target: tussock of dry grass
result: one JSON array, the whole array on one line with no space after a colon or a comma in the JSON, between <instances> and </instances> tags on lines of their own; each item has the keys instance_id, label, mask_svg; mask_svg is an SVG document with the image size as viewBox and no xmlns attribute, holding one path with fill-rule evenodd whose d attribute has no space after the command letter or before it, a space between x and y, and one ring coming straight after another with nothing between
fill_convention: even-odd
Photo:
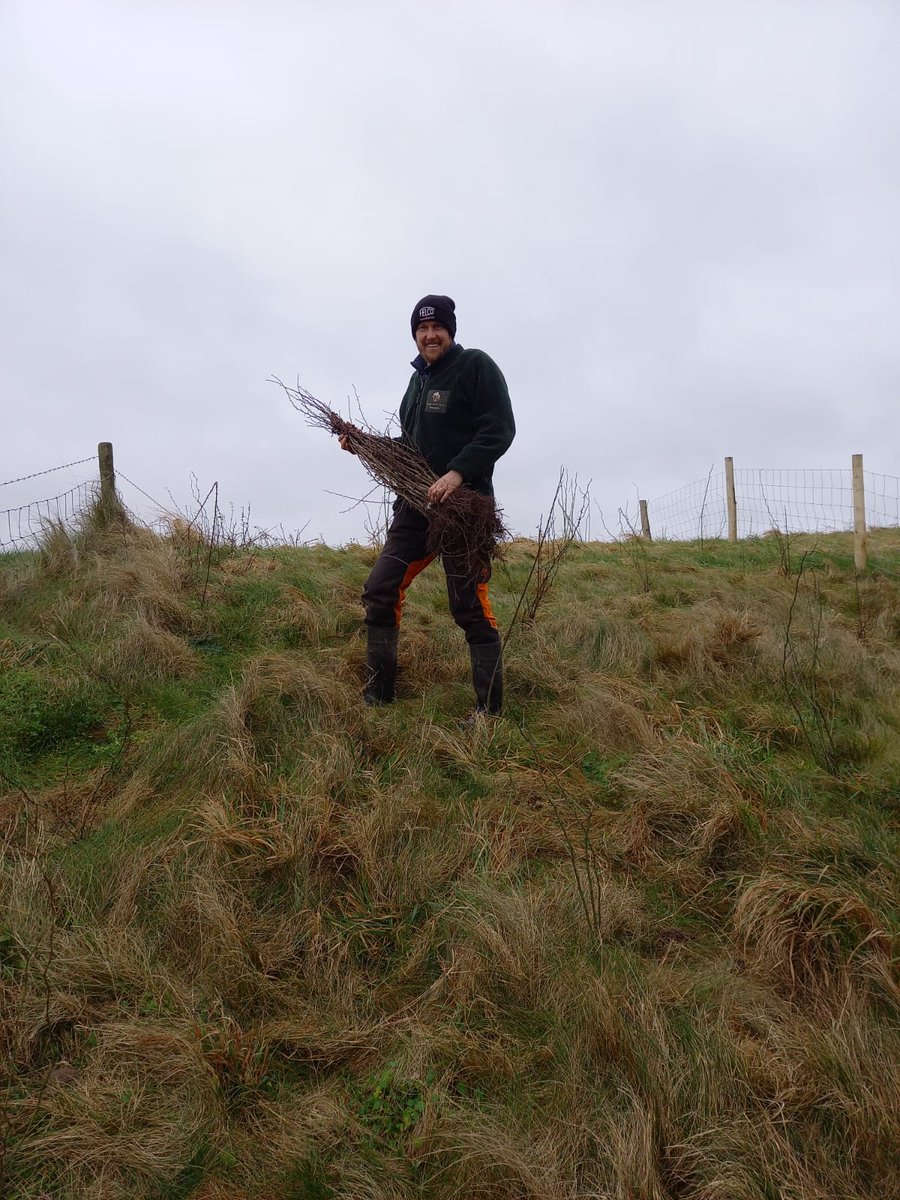
<instances>
[{"instance_id":1,"label":"tussock of dry grass","mask_svg":"<svg viewBox=\"0 0 900 1200\"><path fill-rule=\"evenodd\" d=\"M115 598L119 604L132 607L161 628L176 632L185 629L189 624L184 594L189 581L185 565L172 545L155 540L132 551L124 561L120 559L99 559L96 565L99 586L102 592Z\"/></svg>"},{"instance_id":2,"label":"tussock of dry grass","mask_svg":"<svg viewBox=\"0 0 900 1200\"><path fill-rule=\"evenodd\" d=\"M424 1160L429 1163L436 1185L441 1186L445 1195L463 1195L480 1198L513 1198L551 1200L564 1197L567 1193L556 1169L556 1148L549 1137L536 1131L517 1129L505 1113L493 1114L489 1107L460 1105L448 1108L435 1116L424 1132L422 1154Z\"/></svg>"},{"instance_id":3,"label":"tussock of dry grass","mask_svg":"<svg viewBox=\"0 0 900 1200\"><path fill-rule=\"evenodd\" d=\"M667 865L678 872L721 868L730 855L734 855L749 838L762 813L754 796L745 792L727 769L711 757L708 747L682 736L664 747L632 758L628 766L615 773L617 782L630 802L625 812L611 824L610 841L626 859L644 865L651 862L663 870Z\"/></svg>"},{"instance_id":4,"label":"tussock of dry grass","mask_svg":"<svg viewBox=\"0 0 900 1200\"><path fill-rule=\"evenodd\" d=\"M896 942L884 929L869 906L859 896L840 887L821 882L805 883L775 876L755 879L741 894L734 909L735 931L756 970L780 982L792 994L802 991L813 998L827 996L832 988L858 981L876 982L900 998L891 971L896 958Z\"/></svg>"},{"instance_id":5,"label":"tussock of dry grass","mask_svg":"<svg viewBox=\"0 0 900 1200\"><path fill-rule=\"evenodd\" d=\"M654 633L654 657L657 664L668 669L689 669L693 675L702 677L709 673L740 669L754 649L763 631L763 626L753 613L732 609L715 600L693 605L688 615L675 609L667 615L667 620L657 623Z\"/></svg>"},{"instance_id":6,"label":"tussock of dry grass","mask_svg":"<svg viewBox=\"0 0 900 1200\"><path fill-rule=\"evenodd\" d=\"M247 662L239 684L227 694L220 711L224 726L238 736L238 729L285 721L289 727L284 731L288 733L291 726L325 716L339 707L350 708L350 694L334 676L322 670L319 663L313 664L282 654L267 653Z\"/></svg>"},{"instance_id":7,"label":"tussock of dry grass","mask_svg":"<svg viewBox=\"0 0 900 1200\"><path fill-rule=\"evenodd\" d=\"M144 612L137 612L127 624L120 640L110 649L106 658L101 658L100 666L123 688L138 686L148 678L161 682L191 677L198 673L199 657L196 651L181 638L155 623Z\"/></svg>"},{"instance_id":8,"label":"tussock of dry grass","mask_svg":"<svg viewBox=\"0 0 900 1200\"><path fill-rule=\"evenodd\" d=\"M647 750L657 744L657 738L651 721L639 705L643 699L636 689L598 677L578 683L561 703L558 719L568 738L577 739L577 744L610 755L623 751Z\"/></svg>"},{"instance_id":9,"label":"tussock of dry grass","mask_svg":"<svg viewBox=\"0 0 900 1200\"><path fill-rule=\"evenodd\" d=\"M372 711L359 702L364 656L358 597L373 554L363 547L224 555L186 528L162 539L120 521L48 534L42 555L0 573L0 726L16 749L0 748L0 1085L6 1112L2 1187L9 1196L231 1200L300 1197L652 1197L661 1200L810 1200L891 1195L897 1128L896 837L888 815L897 790L900 671L900 595L889 573L855 585L842 542L820 553L816 577L787 577L766 545L705 553L743 556L715 566L699 551L675 547L577 547L533 626L514 630L507 647L507 717L463 730L456 721L469 704L468 657L435 568L411 589L401 639L401 702ZM491 589L501 621L508 621L530 561L528 544L514 544Z\"/></svg>"},{"instance_id":10,"label":"tussock of dry grass","mask_svg":"<svg viewBox=\"0 0 900 1200\"><path fill-rule=\"evenodd\" d=\"M175 1035L168 1030L120 1024L98 1028L96 1051L68 1084L47 1086L42 1098L42 1127L28 1142L23 1154L23 1168L64 1176L72 1193L89 1197L126 1197L144 1193L151 1184L174 1179L197 1136L209 1136L216 1121L214 1081L188 1037Z\"/></svg>"},{"instance_id":11,"label":"tussock of dry grass","mask_svg":"<svg viewBox=\"0 0 900 1200\"><path fill-rule=\"evenodd\" d=\"M634 614L625 614L618 611L619 603L598 605L586 599L573 611L554 612L548 616L545 627L551 642L567 644L577 650L579 659L588 667L613 677L631 679L647 667L652 651L652 644Z\"/></svg>"}]
</instances>

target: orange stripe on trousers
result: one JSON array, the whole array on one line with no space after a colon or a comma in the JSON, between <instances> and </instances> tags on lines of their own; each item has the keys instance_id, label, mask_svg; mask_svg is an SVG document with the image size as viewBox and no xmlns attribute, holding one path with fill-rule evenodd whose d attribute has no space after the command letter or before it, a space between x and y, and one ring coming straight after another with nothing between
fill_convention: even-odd
<instances>
[{"instance_id":1,"label":"orange stripe on trousers","mask_svg":"<svg viewBox=\"0 0 900 1200\"><path fill-rule=\"evenodd\" d=\"M497 622L493 614L488 594L488 586L487 582L483 582L476 585L476 594L480 603L484 617L490 626L494 629L498 628Z\"/></svg>"},{"instance_id":2,"label":"orange stripe on trousers","mask_svg":"<svg viewBox=\"0 0 900 1200\"><path fill-rule=\"evenodd\" d=\"M409 564L400 585L398 600L394 607L395 617L395 626L399 627L401 620L404 601L406 591L413 580L420 573L433 561L435 556L431 555L421 560L415 561Z\"/></svg>"}]
</instances>

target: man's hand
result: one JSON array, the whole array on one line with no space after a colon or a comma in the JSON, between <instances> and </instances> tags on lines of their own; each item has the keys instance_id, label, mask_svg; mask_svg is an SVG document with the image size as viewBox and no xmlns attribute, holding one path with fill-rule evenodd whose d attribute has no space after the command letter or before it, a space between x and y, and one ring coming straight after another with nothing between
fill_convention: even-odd
<instances>
[{"instance_id":1,"label":"man's hand","mask_svg":"<svg viewBox=\"0 0 900 1200\"><path fill-rule=\"evenodd\" d=\"M434 482L429 489L427 494L428 500L432 503L444 503L455 490L463 484L463 476L457 471L451 470Z\"/></svg>"},{"instance_id":2,"label":"man's hand","mask_svg":"<svg viewBox=\"0 0 900 1200\"><path fill-rule=\"evenodd\" d=\"M339 444L343 450L350 452L352 454L356 454L349 443L349 437L345 434L341 434L339 437Z\"/></svg>"}]
</instances>

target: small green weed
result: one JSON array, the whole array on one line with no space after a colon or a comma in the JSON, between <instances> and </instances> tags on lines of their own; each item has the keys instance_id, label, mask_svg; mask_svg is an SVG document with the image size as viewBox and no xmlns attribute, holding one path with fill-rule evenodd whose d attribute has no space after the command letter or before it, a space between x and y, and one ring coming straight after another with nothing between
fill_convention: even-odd
<instances>
[{"instance_id":1,"label":"small green weed","mask_svg":"<svg viewBox=\"0 0 900 1200\"><path fill-rule=\"evenodd\" d=\"M389 1062L383 1069L371 1077L356 1092L356 1114L373 1136L398 1149L405 1137L415 1126L424 1114L427 1095L434 1082L434 1074L429 1070L424 1082L403 1079L398 1072L399 1063Z\"/></svg>"},{"instance_id":2,"label":"small green weed","mask_svg":"<svg viewBox=\"0 0 900 1200\"><path fill-rule=\"evenodd\" d=\"M628 756L620 754L609 756L604 756L593 750L587 753L582 760L582 770L587 779L591 781L604 795L613 795L616 787L612 774L626 764L628 760Z\"/></svg>"}]
</instances>

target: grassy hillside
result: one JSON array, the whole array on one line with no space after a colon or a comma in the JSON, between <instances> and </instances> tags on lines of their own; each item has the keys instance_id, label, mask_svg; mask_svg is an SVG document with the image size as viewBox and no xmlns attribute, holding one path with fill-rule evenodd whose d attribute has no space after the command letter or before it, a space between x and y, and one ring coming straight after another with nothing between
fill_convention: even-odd
<instances>
[{"instance_id":1,"label":"grassy hillside","mask_svg":"<svg viewBox=\"0 0 900 1200\"><path fill-rule=\"evenodd\" d=\"M575 546L531 625L516 624L507 647L507 716L464 732L458 722L472 704L464 642L447 615L442 572L434 566L411 589L401 642L401 701L370 711L358 700L364 657L358 596L375 552L321 547L228 554L182 535L168 540L128 528L50 535L40 556L7 558L0 568L0 1087L1 1194L14 1198L512 1198L614 1197L623 1200L801 1200L893 1196L899 1128L896 803L900 784L900 535L873 535L871 576L856 583L848 538L766 538L739 544ZM501 624L509 625L535 548L516 542L491 589Z\"/></svg>"}]
</instances>

